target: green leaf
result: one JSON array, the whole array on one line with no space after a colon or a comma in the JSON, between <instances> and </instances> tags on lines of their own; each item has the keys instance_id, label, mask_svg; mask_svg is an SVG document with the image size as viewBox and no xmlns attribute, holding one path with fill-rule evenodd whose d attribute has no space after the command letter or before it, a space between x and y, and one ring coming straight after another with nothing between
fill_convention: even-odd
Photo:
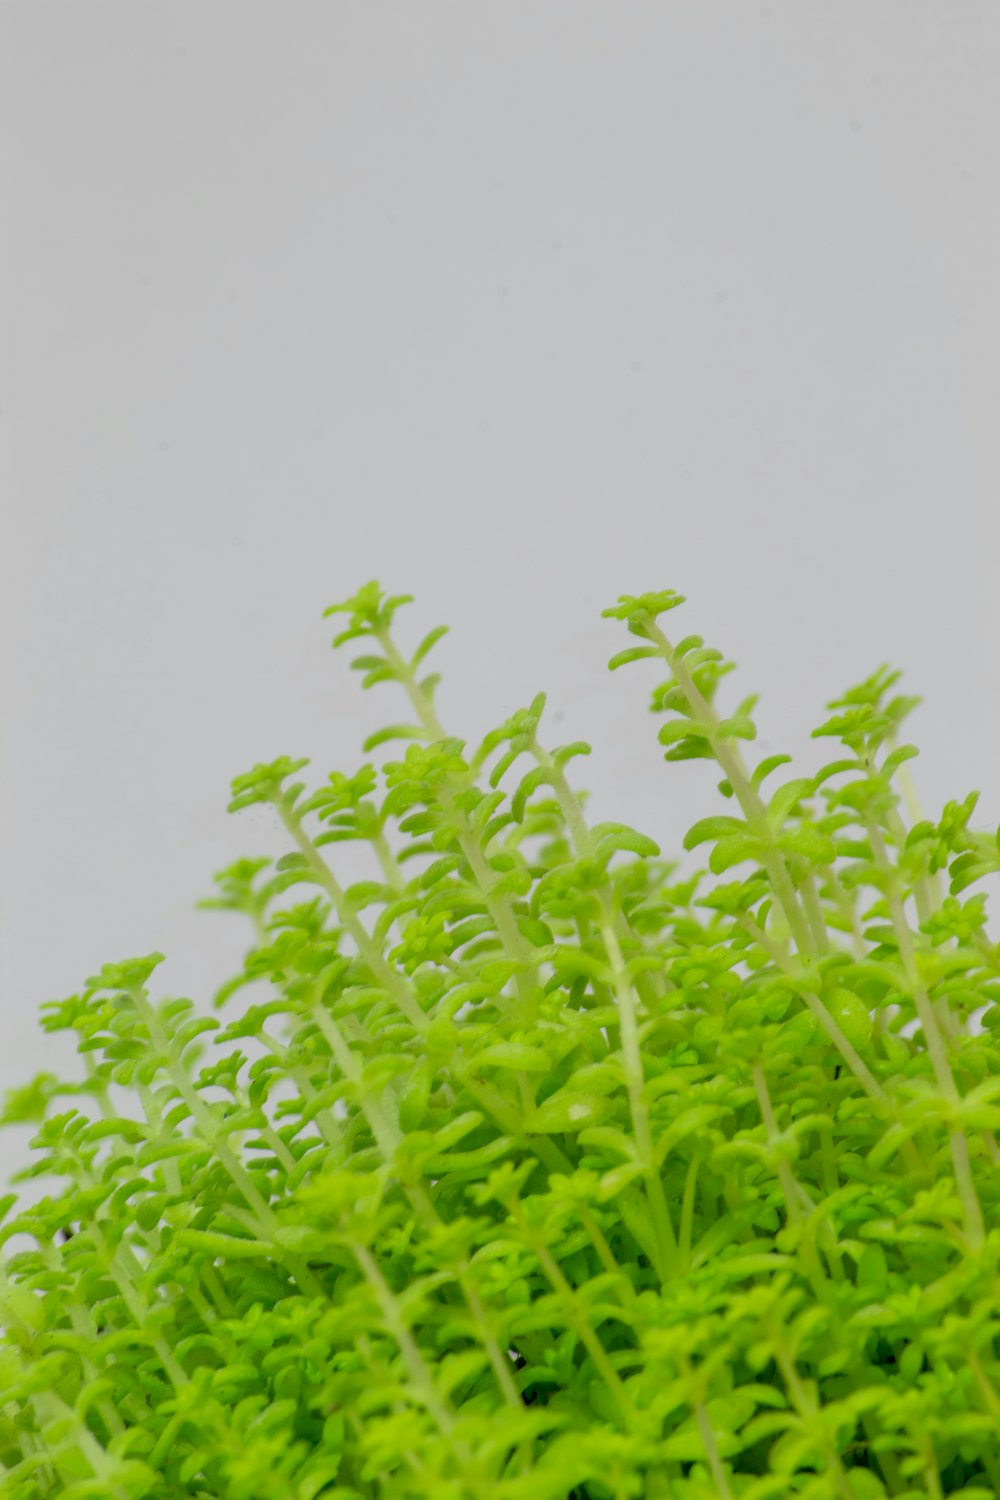
<instances>
[{"instance_id":1,"label":"green leaf","mask_svg":"<svg viewBox=\"0 0 1000 1500\"><path fill-rule=\"evenodd\" d=\"M607 1120L614 1113L615 1104L603 1096L577 1092L569 1088L558 1092L542 1103L525 1118L524 1129L532 1134L555 1133L574 1133Z\"/></svg>"},{"instance_id":2,"label":"green leaf","mask_svg":"<svg viewBox=\"0 0 1000 1500\"><path fill-rule=\"evenodd\" d=\"M136 1222L141 1230L148 1232L159 1224L165 1211L168 1201L167 1194L152 1194L144 1199L136 1208L135 1213Z\"/></svg>"},{"instance_id":3,"label":"green leaf","mask_svg":"<svg viewBox=\"0 0 1000 1500\"><path fill-rule=\"evenodd\" d=\"M365 739L362 746L363 753L367 753L385 743L401 740L426 740L427 736L424 730L418 726L406 725L391 725L374 732Z\"/></svg>"},{"instance_id":4,"label":"green leaf","mask_svg":"<svg viewBox=\"0 0 1000 1500\"><path fill-rule=\"evenodd\" d=\"M892 776L899 767L907 761L920 755L917 747L908 744L900 746L889 754L885 759L881 767L881 774L887 778Z\"/></svg>"},{"instance_id":5,"label":"green leaf","mask_svg":"<svg viewBox=\"0 0 1000 1500\"><path fill-rule=\"evenodd\" d=\"M212 1257L225 1260L267 1257L272 1252L269 1245L253 1238L244 1238L218 1232L193 1229L180 1229L175 1237L177 1242L207 1254Z\"/></svg>"},{"instance_id":6,"label":"green leaf","mask_svg":"<svg viewBox=\"0 0 1000 1500\"><path fill-rule=\"evenodd\" d=\"M791 763L792 757L788 754L775 754L764 759L756 768L751 777L751 785L757 791L765 779L782 764Z\"/></svg>"},{"instance_id":7,"label":"green leaf","mask_svg":"<svg viewBox=\"0 0 1000 1500\"><path fill-rule=\"evenodd\" d=\"M445 625L439 625L426 634L416 649L410 661L410 670L414 672L433 648L433 646L449 632L449 627Z\"/></svg>"},{"instance_id":8,"label":"green leaf","mask_svg":"<svg viewBox=\"0 0 1000 1500\"><path fill-rule=\"evenodd\" d=\"M419 883L422 889L427 890L453 872L462 864L462 854L449 854L434 861L419 877Z\"/></svg>"},{"instance_id":9,"label":"green leaf","mask_svg":"<svg viewBox=\"0 0 1000 1500\"><path fill-rule=\"evenodd\" d=\"M403 1086L399 1099L399 1123L402 1130L410 1132L418 1130L423 1122L427 1113L434 1072L434 1068L429 1059L415 1068Z\"/></svg>"},{"instance_id":10,"label":"green leaf","mask_svg":"<svg viewBox=\"0 0 1000 1500\"><path fill-rule=\"evenodd\" d=\"M885 1252L882 1246L873 1242L864 1248L857 1262L857 1286L871 1297L873 1301L880 1301L885 1295L888 1285L888 1272Z\"/></svg>"},{"instance_id":11,"label":"green leaf","mask_svg":"<svg viewBox=\"0 0 1000 1500\"><path fill-rule=\"evenodd\" d=\"M609 670L613 671L625 665L641 659L652 657L660 654L655 646L627 648L618 653L609 660L608 665Z\"/></svg>"},{"instance_id":12,"label":"green leaf","mask_svg":"<svg viewBox=\"0 0 1000 1500\"><path fill-rule=\"evenodd\" d=\"M545 1074L551 1070L552 1064L549 1054L542 1049L525 1043L510 1041L498 1041L475 1053L473 1060L476 1067L493 1067Z\"/></svg>"},{"instance_id":13,"label":"green leaf","mask_svg":"<svg viewBox=\"0 0 1000 1500\"><path fill-rule=\"evenodd\" d=\"M795 828L783 831L777 842L778 847L784 852L800 856L814 863L821 864L831 864L836 857L836 850L833 842L827 835L808 825L801 825Z\"/></svg>"},{"instance_id":14,"label":"green leaf","mask_svg":"<svg viewBox=\"0 0 1000 1500\"><path fill-rule=\"evenodd\" d=\"M742 703L735 714L719 723L717 734L719 738L725 739L738 738L748 740L755 740L758 730L749 715L759 699L754 694Z\"/></svg>"},{"instance_id":15,"label":"green leaf","mask_svg":"<svg viewBox=\"0 0 1000 1500\"><path fill-rule=\"evenodd\" d=\"M660 848L652 839L625 824L608 822L595 825L591 830L598 857L603 861L609 858L613 852L631 852L642 859L656 858L660 853Z\"/></svg>"},{"instance_id":16,"label":"green leaf","mask_svg":"<svg viewBox=\"0 0 1000 1500\"><path fill-rule=\"evenodd\" d=\"M585 741L576 741L560 747L552 752L552 758L556 765L562 768L570 759L580 756L586 756L592 754L592 747Z\"/></svg>"},{"instance_id":17,"label":"green leaf","mask_svg":"<svg viewBox=\"0 0 1000 1500\"><path fill-rule=\"evenodd\" d=\"M509 767L525 752L525 747L515 744L504 753L494 765L489 777L490 785L496 789Z\"/></svg>"},{"instance_id":18,"label":"green leaf","mask_svg":"<svg viewBox=\"0 0 1000 1500\"><path fill-rule=\"evenodd\" d=\"M747 825L744 821L726 816L716 816L701 819L689 829L683 841L684 849L690 851L700 844L709 840L717 840L728 836L748 833Z\"/></svg>"},{"instance_id":19,"label":"green leaf","mask_svg":"<svg viewBox=\"0 0 1000 1500\"><path fill-rule=\"evenodd\" d=\"M279 858L274 867L277 871L281 872L292 870L309 869L309 863L305 856L297 851L285 855Z\"/></svg>"},{"instance_id":20,"label":"green leaf","mask_svg":"<svg viewBox=\"0 0 1000 1500\"><path fill-rule=\"evenodd\" d=\"M863 1001L851 991L838 987L826 1002L829 1012L855 1050L862 1051L869 1045L873 1032L873 1021Z\"/></svg>"},{"instance_id":21,"label":"green leaf","mask_svg":"<svg viewBox=\"0 0 1000 1500\"><path fill-rule=\"evenodd\" d=\"M286 756L282 756L269 763L258 763L249 771L234 778L231 784L232 798L227 809L231 812L242 810L252 805L269 804L288 799L291 791L283 786L287 779L309 764L306 758L294 760Z\"/></svg>"},{"instance_id":22,"label":"green leaf","mask_svg":"<svg viewBox=\"0 0 1000 1500\"><path fill-rule=\"evenodd\" d=\"M672 590L646 593L638 596L626 595L619 596L618 603L602 611L602 618L613 618L630 624L639 617L655 619L661 614L679 606L685 602L684 597Z\"/></svg>"},{"instance_id":23,"label":"green leaf","mask_svg":"<svg viewBox=\"0 0 1000 1500\"><path fill-rule=\"evenodd\" d=\"M800 802L812 795L814 788L813 778L798 778L781 785L771 798L767 807L768 820L776 827L781 827L787 817Z\"/></svg>"},{"instance_id":24,"label":"green leaf","mask_svg":"<svg viewBox=\"0 0 1000 1500\"><path fill-rule=\"evenodd\" d=\"M720 874L732 867L747 860L759 860L764 847L760 839L747 833L740 833L721 838L716 844L709 858L709 867L713 873Z\"/></svg>"},{"instance_id":25,"label":"green leaf","mask_svg":"<svg viewBox=\"0 0 1000 1500\"><path fill-rule=\"evenodd\" d=\"M664 745L673 745L688 737L708 741L712 732L709 726L687 718L680 718L669 721L662 726L658 733L659 742Z\"/></svg>"},{"instance_id":26,"label":"green leaf","mask_svg":"<svg viewBox=\"0 0 1000 1500\"><path fill-rule=\"evenodd\" d=\"M523 777L514 794L511 803L511 812L515 821L520 824L524 818L528 798L542 785L550 780L550 772L546 766L536 766Z\"/></svg>"},{"instance_id":27,"label":"green leaf","mask_svg":"<svg viewBox=\"0 0 1000 1500\"><path fill-rule=\"evenodd\" d=\"M579 1133L580 1144L597 1147L606 1152L611 1152L621 1156L627 1162L638 1163L638 1151L634 1140L622 1131L609 1126L599 1125L586 1128Z\"/></svg>"}]
</instances>

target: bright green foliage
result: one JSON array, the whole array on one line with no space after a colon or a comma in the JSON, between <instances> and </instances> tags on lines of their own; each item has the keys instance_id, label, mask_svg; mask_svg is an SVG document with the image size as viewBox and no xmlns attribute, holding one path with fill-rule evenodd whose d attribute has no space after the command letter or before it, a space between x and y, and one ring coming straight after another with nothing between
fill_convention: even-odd
<instances>
[{"instance_id":1,"label":"bright green foliage","mask_svg":"<svg viewBox=\"0 0 1000 1500\"><path fill-rule=\"evenodd\" d=\"M648 837L619 823L590 824L566 769L586 744L546 745L542 695L471 749L441 725L422 666L441 629L404 654L393 631L401 604L371 583L335 610L350 620L334 644L361 640L364 681L403 689L408 716L368 741L410 740L404 750L306 789L303 761L283 758L236 778L231 806L271 805L289 834L283 859L242 859L219 875L211 906L244 914L254 946L208 1014L186 999L154 999L160 955L108 966L76 995L43 1008L46 1029L75 1031L86 1067L72 1084L46 1073L8 1098L7 1119L38 1123L31 1177L47 1181L50 1195L19 1211L13 1195L0 1204L0 1494L10 1500L391 1500L785 1500L1000 1496L1000 959L975 882L1000 869L998 836L970 829L975 796L915 821L899 729L912 704L885 668L835 702L817 734L837 741L836 758L815 776L778 779L783 754L748 763L755 698L726 713L714 705L729 664L695 634L673 644L659 622L683 601L673 591L625 598L608 613L641 641L611 663L651 660L667 678L652 694L667 759L714 759L724 808L695 822L684 846L708 863L678 870ZM349 839L370 851L368 878L344 885L330 846Z\"/></svg>"}]
</instances>

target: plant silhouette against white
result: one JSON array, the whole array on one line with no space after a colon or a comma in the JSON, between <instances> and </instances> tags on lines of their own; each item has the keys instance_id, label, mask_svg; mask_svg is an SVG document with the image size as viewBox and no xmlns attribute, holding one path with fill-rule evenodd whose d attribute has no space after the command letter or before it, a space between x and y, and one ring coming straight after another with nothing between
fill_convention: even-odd
<instances>
[{"instance_id":1,"label":"plant silhouette against white","mask_svg":"<svg viewBox=\"0 0 1000 1500\"><path fill-rule=\"evenodd\" d=\"M30 1177L51 1189L32 1207L2 1200L0 1291L0 1494L8 1500L405 1500L786 1500L1000 1496L1000 1047L1000 959L975 882L1000 870L998 837L971 829L975 796L908 824L902 723L913 704L884 667L828 707L835 758L816 775L779 781L787 755L748 764L755 699L722 711L716 690L731 666L698 637L664 633L682 599L671 591L625 598L607 612L636 638L610 665L648 661L667 759L709 758L721 771L722 812L694 823L684 847L708 853L707 868L681 871L640 831L588 820L569 765L589 747L548 743L541 695L472 750L439 721L425 659L444 627L406 653L394 629L401 604L372 583L332 610L348 617L334 645L360 641L363 681L403 690L408 720L370 737L363 750L411 742L306 790L303 761L283 758L236 778L231 809L268 804L288 831L284 858L241 860L219 875L212 905L243 914L254 946L210 1012L152 993L159 954L107 966L74 997L44 1006L45 1029L75 1031L84 1065L75 1083L44 1074L6 1099L6 1120L38 1122ZM370 879L346 885L334 846L351 839L371 849Z\"/></svg>"}]
</instances>

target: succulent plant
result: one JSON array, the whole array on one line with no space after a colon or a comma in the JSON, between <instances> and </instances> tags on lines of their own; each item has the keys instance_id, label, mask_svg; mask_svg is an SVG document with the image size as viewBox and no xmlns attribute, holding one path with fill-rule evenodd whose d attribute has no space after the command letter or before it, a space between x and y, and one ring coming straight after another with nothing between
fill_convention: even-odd
<instances>
[{"instance_id":1,"label":"succulent plant","mask_svg":"<svg viewBox=\"0 0 1000 1500\"><path fill-rule=\"evenodd\" d=\"M12 1193L0 1203L0 1494L10 1500L369 1500L423 1496L438 1500L823 1500L1000 1495L1000 956L974 883L1000 870L998 836L972 829L975 796L948 804L936 821L915 815L900 727L914 704L885 667L835 701L817 734L835 742L835 758L815 775L788 778L784 754L747 764L756 699L723 713L715 699L731 664L695 634L675 641L663 628L682 599L671 591L623 598L607 612L635 638L610 666L648 661L666 760L709 759L719 766L722 811L695 822L676 861L631 826L589 822L569 764L590 747L547 743L541 694L472 749L440 723L424 662L444 627L404 652L395 629L402 604L372 583L332 610L347 615L334 646L360 642L364 684L402 688L411 719L370 736L361 768L306 788L304 761L285 757L235 778L231 809L266 803L288 832L283 859L243 858L218 875L210 906L243 914L252 942L241 971L206 1007L158 995L159 954L108 965L71 997L43 1006L45 1030L75 1032L83 1064L75 1082L44 1074L7 1097L6 1120L37 1122L31 1178L50 1192L26 1207ZM332 846L348 840L368 848L369 878L346 884Z\"/></svg>"}]
</instances>

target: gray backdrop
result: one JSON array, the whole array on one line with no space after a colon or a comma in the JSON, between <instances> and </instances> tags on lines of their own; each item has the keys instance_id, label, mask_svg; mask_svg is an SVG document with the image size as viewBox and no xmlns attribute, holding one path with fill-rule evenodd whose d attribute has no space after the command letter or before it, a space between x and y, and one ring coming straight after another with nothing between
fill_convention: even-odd
<instances>
[{"instance_id":1,"label":"gray backdrop","mask_svg":"<svg viewBox=\"0 0 1000 1500\"><path fill-rule=\"evenodd\" d=\"M491 3L26 0L0 5L3 241L2 904L0 1087L66 1063L68 1049L37 1031L37 1003L72 991L104 961L163 947L162 989L204 999L239 960L247 937L237 919L194 913L213 871L240 853L282 848L267 816L225 817L229 777L282 751L353 770L364 730L398 715L391 689L367 699L330 647L321 609L371 576L418 596L403 634L447 620L441 712L457 733L474 737L542 687L550 690L550 740L589 736L596 754L576 768L598 815L635 821L670 846L712 802L704 767L662 765L645 702L656 673L607 674L605 660L624 641L598 612L621 591L673 585L690 596L682 621L740 660L738 691L759 689L766 744L803 752L824 700L887 658L927 700L912 729L925 751L916 769L928 807L981 786L983 823L1000 816L1000 695L996 681L1000 351L1000 9L994 3L679 3L496 0ZM0 1136L0 1162L19 1161L24 1134Z\"/></svg>"}]
</instances>

